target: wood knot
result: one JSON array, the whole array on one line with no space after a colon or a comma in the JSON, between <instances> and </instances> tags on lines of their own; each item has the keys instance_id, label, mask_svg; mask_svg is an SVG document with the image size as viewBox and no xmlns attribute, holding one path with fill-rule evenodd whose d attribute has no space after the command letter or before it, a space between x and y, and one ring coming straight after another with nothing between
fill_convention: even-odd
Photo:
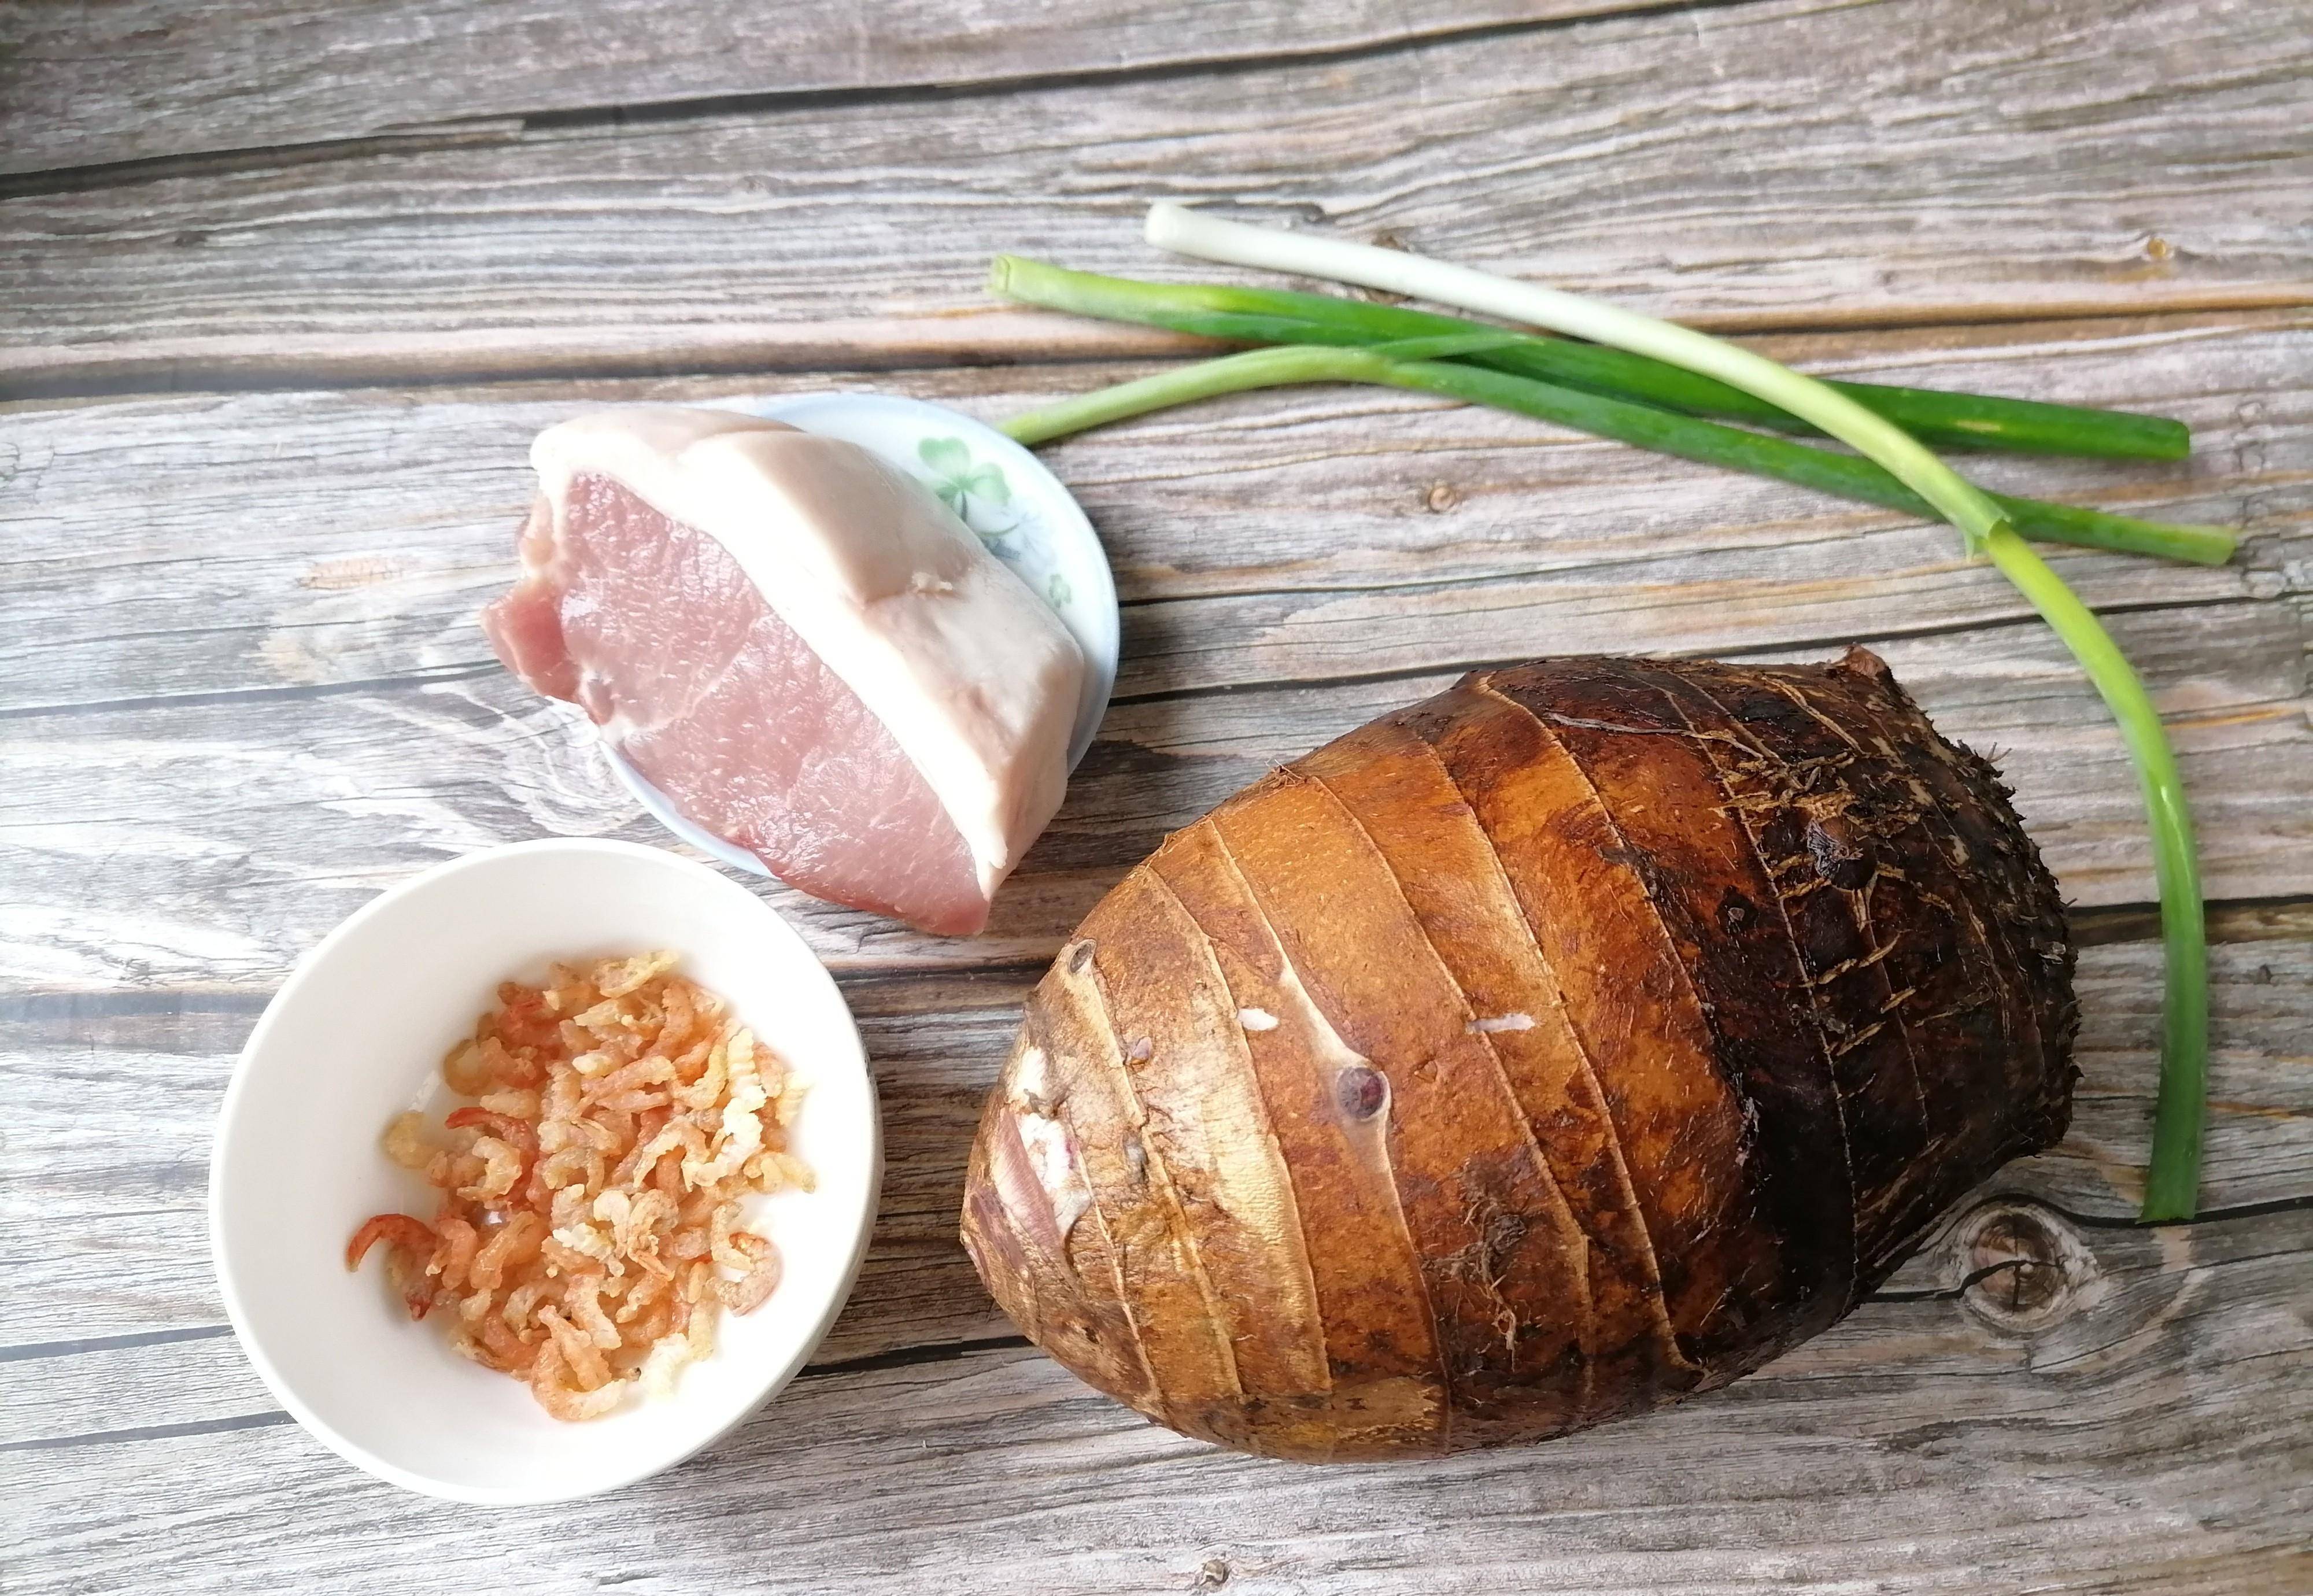
<instances>
[{"instance_id":1,"label":"wood knot","mask_svg":"<svg viewBox=\"0 0 2313 1596\"><path fill-rule=\"evenodd\" d=\"M1226 1561L1219 1557L1211 1557L1205 1560L1199 1568L1188 1589L1194 1592L1204 1592L1220 1590L1230 1582L1233 1571Z\"/></svg>"},{"instance_id":2,"label":"wood knot","mask_svg":"<svg viewBox=\"0 0 2313 1596\"><path fill-rule=\"evenodd\" d=\"M1425 508L1431 513L1441 514L1450 511L1462 503L1462 495L1451 484L1441 481L1431 485L1425 494L1423 501Z\"/></svg>"},{"instance_id":3,"label":"wood knot","mask_svg":"<svg viewBox=\"0 0 2313 1596\"><path fill-rule=\"evenodd\" d=\"M1968 1309L1996 1329L2018 1334L2042 1331L2069 1316L2081 1302L2095 1269L2092 1254L2062 1217L2039 1204L2005 1198L1986 1204L1961 1221L1957 1256L1965 1273L1959 1295Z\"/></svg>"}]
</instances>

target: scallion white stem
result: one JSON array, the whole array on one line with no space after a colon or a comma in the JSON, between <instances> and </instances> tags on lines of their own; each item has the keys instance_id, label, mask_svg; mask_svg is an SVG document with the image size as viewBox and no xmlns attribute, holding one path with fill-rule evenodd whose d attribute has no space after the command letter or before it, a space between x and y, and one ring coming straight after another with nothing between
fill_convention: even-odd
<instances>
[{"instance_id":1,"label":"scallion white stem","mask_svg":"<svg viewBox=\"0 0 2313 1596\"><path fill-rule=\"evenodd\" d=\"M1354 284L1537 326L1652 357L1711 376L1770 401L1854 446L1905 483L1960 529L1973 551L2002 517L1995 505L1906 433L1827 385L1736 345L1682 326L1582 296L1402 251L1225 221L1168 201L1152 205L1145 229L1150 244L1192 257Z\"/></svg>"}]
</instances>

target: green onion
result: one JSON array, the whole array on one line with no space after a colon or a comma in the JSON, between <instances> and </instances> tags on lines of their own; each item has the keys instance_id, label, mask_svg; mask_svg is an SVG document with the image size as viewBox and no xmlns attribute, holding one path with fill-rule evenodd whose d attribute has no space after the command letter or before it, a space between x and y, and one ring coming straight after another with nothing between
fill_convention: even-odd
<instances>
[{"instance_id":1,"label":"green onion","mask_svg":"<svg viewBox=\"0 0 2313 1596\"><path fill-rule=\"evenodd\" d=\"M2152 1151L2141 1216L2146 1223L2190 1221L2196 1212L2206 1102L2207 975L2203 906L2193 826L2176 760L2159 714L2135 673L2096 616L2035 552L2013 536L1997 533L1986 541L1990 557L2069 647L2114 715L2137 768L2149 813L2166 958L2162 1045Z\"/></svg>"},{"instance_id":2,"label":"green onion","mask_svg":"<svg viewBox=\"0 0 2313 1596\"><path fill-rule=\"evenodd\" d=\"M1514 335L1478 330L1465 334L1399 341L1362 349L1306 347L1262 349L1194 365L1070 400L1014 419L1004 428L1019 441L1033 444L1148 411L1246 389L1299 384L1352 382L1386 384L1508 410L1679 457L1781 480L1931 519L1938 515L1929 502L1871 461L1605 396L1446 360L1448 356L1482 357ZM2211 565L2225 564L2236 550L2235 535L2223 528L2166 525L2058 504L1994 495L1991 498L2021 534L2044 540Z\"/></svg>"},{"instance_id":3,"label":"green onion","mask_svg":"<svg viewBox=\"0 0 2313 1596\"><path fill-rule=\"evenodd\" d=\"M1492 331L1458 318L1323 295L1211 285L1149 283L1079 272L1019 257L998 256L990 273L993 291L1019 301L1106 319L1133 322L1227 341L1363 346L1412 338ZM2116 458L2177 460L2189 453L2189 431L2174 419L1930 390L1834 382L1826 384L1931 445ZM1802 434L1821 431L1743 389L1644 355L1516 332L1504 346L1472 358L1491 369L1700 416L1715 416Z\"/></svg>"},{"instance_id":4,"label":"green onion","mask_svg":"<svg viewBox=\"0 0 2313 1596\"><path fill-rule=\"evenodd\" d=\"M2115 716L2139 772L2152 833L2166 956L2163 1054L2152 1157L2141 1216L2149 1222L2188 1219L2195 1212L2205 1098L2207 971L2203 913L2193 830L2180 777L2162 722L2143 685L2098 620L2016 534L1999 505L1897 427L1825 384L1721 339L1599 302L1403 252L1233 224L1161 203L1148 217L1151 243L1207 260L1344 281L1532 324L1666 361L1719 379L1788 410L1877 460L1957 527L1970 551L1986 553L2067 645Z\"/></svg>"}]
</instances>

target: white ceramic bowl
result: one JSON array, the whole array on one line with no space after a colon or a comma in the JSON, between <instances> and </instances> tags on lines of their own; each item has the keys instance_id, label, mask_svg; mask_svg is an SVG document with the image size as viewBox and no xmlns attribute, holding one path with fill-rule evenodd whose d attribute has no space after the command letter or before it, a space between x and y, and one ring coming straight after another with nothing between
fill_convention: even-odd
<instances>
[{"instance_id":1,"label":"white ceramic bowl","mask_svg":"<svg viewBox=\"0 0 2313 1596\"><path fill-rule=\"evenodd\" d=\"M714 1442L782 1387L819 1344L851 1289L874 1219L881 1177L880 1120L858 1035L836 986L798 936L761 900L708 868L655 849L613 842L556 840L489 850L424 872L360 909L303 959L255 1027L225 1095L211 1174L211 1239L224 1301L247 1354L284 1406L319 1439L358 1467L409 1489L469 1503L516 1503L567 1500L611 1490L666 1468ZM383 1157L378 1136L394 1113L415 1107L437 1115L458 1103L439 1080L438 1059L493 1001L499 980L543 978L548 962L661 948L680 950L682 972L731 1000L740 1018L812 1084L790 1144L816 1171L817 1190L767 1197L754 1220L782 1251L785 1274L770 1301L748 1317L723 1315L714 1356L685 1370L670 1398L635 1398L605 1419L572 1424L549 1418L521 1383L464 1360L434 1321L410 1322L388 1284L381 1255L349 1274L341 1262L349 1234L369 1214L395 1209L431 1218L431 1188Z\"/></svg>"}]
</instances>

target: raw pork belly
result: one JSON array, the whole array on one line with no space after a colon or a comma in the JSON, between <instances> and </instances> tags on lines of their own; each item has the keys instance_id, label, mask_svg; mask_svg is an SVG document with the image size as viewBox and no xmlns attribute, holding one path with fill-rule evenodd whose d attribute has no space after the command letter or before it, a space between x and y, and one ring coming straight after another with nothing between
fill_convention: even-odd
<instances>
[{"instance_id":1,"label":"raw pork belly","mask_svg":"<svg viewBox=\"0 0 2313 1596\"><path fill-rule=\"evenodd\" d=\"M1051 611L926 489L857 445L728 412L655 407L603 411L548 429L532 448L541 492L521 538L522 579L482 617L500 657L540 692L579 703L634 766L695 823L758 855L776 876L809 894L952 935L981 930L993 892L1059 807L1085 666L1077 646Z\"/></svg>"}]
</instances>

